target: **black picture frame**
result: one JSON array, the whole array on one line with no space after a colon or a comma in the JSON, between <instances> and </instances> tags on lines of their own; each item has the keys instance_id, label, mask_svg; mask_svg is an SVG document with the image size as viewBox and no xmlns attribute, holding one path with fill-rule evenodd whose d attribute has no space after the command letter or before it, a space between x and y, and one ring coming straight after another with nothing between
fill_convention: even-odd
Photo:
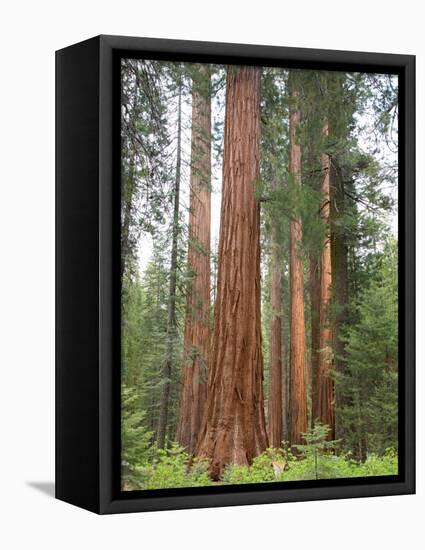
<instances>
[{"instance_id":1,"label":"black picture frame","mask_svg":"<svg viewBox=\"0 0 425 550\"><path fill-rule=\"evenodd\" d=\"M415 56L338 51L112 36L99 36L56 52L56 498L100 514L250 504L407 494L415 493ZM119 214L120 204L119 61L122 56L236 64L387 73L399 75L399 422L399 475L380 477L144 491L120 492L120 418L119 411L120 363L120 333Z\"/></svg>"}]
</instances>

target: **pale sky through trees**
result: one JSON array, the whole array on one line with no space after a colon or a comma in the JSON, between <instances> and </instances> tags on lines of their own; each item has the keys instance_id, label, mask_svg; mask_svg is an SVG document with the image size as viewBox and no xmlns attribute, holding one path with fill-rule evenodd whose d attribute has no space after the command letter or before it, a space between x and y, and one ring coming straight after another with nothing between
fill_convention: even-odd
<instances>
[{"instance_id":1,"label":"pale sky through trees","mask_svg":"<svg viewBox=\"0 0 425 550\"><path fill-rule=\"evenodd\" d=\"M375 116L373 110L372 99L367 105L364 113L356 113L357 124L355 130L359 145L363 151L374 156L380 163L383 169L398 170L397 133L397 117L394 119L390 134L385 140L381 134L374 135ZM181 196L180 201L183 225L187 225L189 199L191 131L191 94L186 91L183 96L182 109L182 165ZM215 254L219 236L222 172L222 156L212 148L212 183L211 206L211 246L212 254ZM383 179L381 187L385 195L395 200L395 207L387 212L379 212L380 219L387 223L393 235L397 236L398 228L397 179L393 182ZM152 236L148 233L141 233L138 244L138 257L139 273L141 277L152 258L153 247ZM212 99L212 127L214 128L216 122L220 122L221 135L218 136L222 146L224 115L225 87L222 87ZM176 107L174 102L170 102L169 106L168 121L171 135L175 132L176 118ZM375 74L374 78L381 79L391 78L393 88L398 88L398 77ZM359 211L367 207L359 203Z\"/></svg>"},{"instance_id":2,"label":"pale sky through trees","mask_svg":"<svg viewBox=\"0 0 425 550\"><path fill-rule=\"evenodd\" d=\"M191 114L192 106L190 93L185 95L182 105L182 163L181 198L180 203L182 207L181 210L184 214L183 223L187 225L190 184L190 158L191 144L190 140L191 130ZM216 252L215 248L218 241L220 225L221 186L222 172L222 160L221 155L217 155L212 147L212 182L211 205L211 239L212 253ZM153 248L151 235L147 233L142 233L139 240L138 254L139 262L139 274L143 274L152 257ZM225 89L223 86L214 97L212 101L212 127L218 121L224 123L224 109ZM169 112L170 124L170 130L176 123L175 110L175 106L171 103ZM222 148L222 133L220 139Z\"/></svg>"}]
</instances>

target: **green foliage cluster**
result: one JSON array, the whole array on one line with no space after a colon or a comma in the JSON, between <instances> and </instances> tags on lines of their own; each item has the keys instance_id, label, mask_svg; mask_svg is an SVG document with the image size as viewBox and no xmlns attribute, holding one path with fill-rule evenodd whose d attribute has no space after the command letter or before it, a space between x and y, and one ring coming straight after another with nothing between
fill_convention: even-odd
<instances>
[{"instance_id":1,"label":"green foliage cluster","mask_svg":"<svg viewBox=\"0 0 425 550\"><path fill-rule=\"evenodd\" d=\"M181 487L207 486L212 483L208 474L208 463L198 459L191 460L183 448L174 443L166 449L160 449L155 445L154 432L146 430L146 415L142 408L138 392L133 389L123 385L121 397L122 406L121 415L121 433L122 443L121 480L125 490L155 489Z\"/></svg>"},{"instance_id":2,"label":"green foliage cluster","mask_svg":"<svg viewBox=\"0 0 425 550\"><path fill-rule=\"evenodd\" d=\"M389 241L380 256L374 277L360 294L355 306L354 314L356 322L345 327L346 353L346 369L337 375L336 381L340 404L337 411L344 440L344 447L351 450L357 458L363 460L368 452L383 454L386 448L397 444L398 417L398 401L397 397L398 385L398 343L397 246L394 241Z\"/></svg>"},{"instance_id":3,"label":"green foliage cluster","mask_svg":"<svg viewBox=\"0 0 425 550\"><path fill-rule=\"evenodd\" d=\"M169 285L167 250L162 240L158 238L153 247L152 261L145 268L142 281L137 278L132 282L128 280L123 281L121 340L122 368L121 372L123 409L128 411L127 419L131 414L138 415L142 410L145 429L150 433L152 442L156 439L160 409L160 403L163 387L167 380L164 376L163 369L167 343L167 316ZM171 375L170 411L166 437L169 442L173 440L176 426L180 376L180 368L174 368ZM181 334L182 318L184 314L184 294L179 290L176 295L176 312L179 325L173 352L173 365L179 365L182 351ZM137 398L129 400L125 394L126 388L131 388ZM184 274L178 273L178 283ZM123 439L123 448L128 444Z\"/></svg>"},{"instance_id":4,"label":"green foliage cluster","mask_svg":"<svg viewBox=\"0 0 425 550\"><path fill-rule=\"evenodd\" d=\"M158 225L164 223L166 211L169 207L170 175L170 158L157 152L167 150L169 143L166 115L170 92L166 87L167 78L167 65L155 61L124 59L121 66L121 81L122 85L121 96L121 205L121 244L122 258L121 273L125 279L133 279L137 272L137 255L138 241L141 232L153 232Z\"/></svg>"},{"instance_id":5,"label":"green foliage cluster","mask_svg":"<svg viewBox=\"0 0 425 550\"><path fill-rule=\"evenodd\" d=\"M205 486L213 484L208 473L208 462L198 459L191 461L189 455L180 447L174 443L172 446L166 449L159 449L155 446L143 450L134 457L136 461L130 469L128 464L123 463L122 480L126 490L139 490L173 488Z\"/></svg>"},{"instance_id":6,"label":"green foliage cluster","mask_svg":"<svg viewBox=\"0 0 425 550\"><path fill-rule=\"evenodd\" d=\"M121 453L122 475L122 481L125 486L134 486L138 485L141 471L143 465L148 463L152 458L152 432L147 431L144 423L145 419L145 414L140 405L140 399L136 391L132 388L123 385L121 389L121 399L122 403L121 412L121 433L122 449Z\"/></svg>"},{"instance_id":7,"label":"green foliage cluster","mask_svg":"<svg viewBox=\"0 0 425 550\"><path fill-rule=\"evenodd\" d=\"M145 470L145 481L142 488L149 489L207 486L212 484L208 474L208 462L197 460L192 464L190 464L189 457L182 448L175 444L170 448L165 450L158 449L155 459Z\"/></svg>"}]
</instances>

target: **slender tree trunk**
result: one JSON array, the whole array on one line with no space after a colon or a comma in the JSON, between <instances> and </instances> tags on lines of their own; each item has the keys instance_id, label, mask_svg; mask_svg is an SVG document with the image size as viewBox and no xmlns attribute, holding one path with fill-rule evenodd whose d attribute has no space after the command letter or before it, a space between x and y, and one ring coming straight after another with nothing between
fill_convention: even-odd
<instances>
[{"instance_id":1,"label":"slender tree trunk","mask_svg":"<svg viewBox=\"0 0 425 550\"><path fill-rule=\"evenodd\" d=\"M346 361L345 356L345 344L341 332L343 325L347 322L349 294L348 296L348 249L345 229L343 219L345 215L345 197L344 182L340 172L332 161L330 176L330 189L331 207L330 211L331 243L332 287L332 298L334 314L334 363L335 371L340 374L344 374ZM338 418L337 409L343 404L337 393L335 396L335 406L336 410L335 419L335 425L336 437L340 437L338 425Z\"/></svg>"},{"instance_id":2,"label":"slender tree trunk","mask_svg":"<svg viewBox=\"0 0 425 550\"><path fill-rule=\"evenodd\" d=\"M320 267L319 262L316 256L312 254L310 257L309 276L310 280L310 300L311 334L311 358L312 386L311 390L312 408L312 413L311 417L312 425L314 425L314 412L317 408L317 380L319 364L320 334Z\"/></svg>"},{"instance_id":3,"label":"slender tree trunk","mask_svg":"<svg viewBox=\"0 0 425 550\"><path fill-rule=\"evenodd\" d=\"M305 345L304 281L302 257L301 256L302 232L302 219L291 219L290 224L290 293L291 297L290 358L291 369L290 378L290 441L292 445L299 444L303 442L301 433L307 431L306 374ZM297 104L299 100L299 91L290 72L289 82L290 98L290 113L289 118L290 144L289 171L296 183L301 186L301 148L298 138L298 134L300 123L300 110Z\"/></svg>"},{"instance_id":4,"label":"slender tree trunk","mask_svg":"<svg viewBox=\"0 0 425 550\"><path fill-rule=\"evenodd\" d=\"M187 293L187 299L184 338L183 376L177 432L177 441L191 456L195 449L201 425L207 393L207 367L209 358L210 336L210 293L211 275L210 270L211 180L211 110L210 73L208 65L198 65L195 70L192 87L192 126L190 194L188 268L192 278Z\"/></svg>"},{"instance_id":5,"label":"slender tree trunk","mask_svg":"<svg viewBox=\"0 0 425 550\"><path fill-rule=\"evenodd\" d=\"M171 381L173 362L177 332L176 307L177 269L178 240L179 234L179 211L181 168L181 145L182 85L180 81L178 96L177 133L176 172L174 194L172 231L172 239L169 286L168 310L167 317L167 341L166 354L163 369L163 386L161 399L157 435L157 441L158 447L163 448L165 445L168 421Z\"/></svg>"},{"instance_id":6,"label":"slender tree trunk","mask_svg":"<svg viewBox=\"0 0 425 550\"><path fill-rule=\"evenodd\" d=\"M127 266L128 257L130 253L130 229L131 213L133 194L135 172L134 167L135 164L134 153L130 159L126 181L122 193L122 205L123 213L121 229L121 281Z\"/></svg>"},{"instance_id":7,"label":"slender tree trunk","mask_svg":"<svg viewBox=\"0 0 425 550\"><path fill-rule=\"evenodd\" d=\"M213 294L212 299L213 304L215 304L216 299L217 287L217 251L218 247L217 246L217 242L213 243L214 250L212 257L212 296Z\"/></svg>"},{"instance_id":8,"label":"slender tree trunk","mask_svg":"<svg viewBox=\"0 0 425 550\"><path fill-rule=\"evenodd\" d=\"M260 69L253 67L233 67L228 69L224 142L222 201L218 262L218 276L213 349L208 380L208 395L203 427L195 455L209 459L212 478L218 479L227 464L250 464L255 457L268 447L264 410L263 385L263 362L261 340L260 267L260 210L255 195L254 182L259 177L260 131Z\"/></svg>"},{"instance_id":9,"label":"slender tree trunk","mask_svg":"<svg viewBox=\"0 0 425 550\"><path fill-rule=\"evenodd\" d=\"M318 252L312 249L309 255L309 284L310 306L310 341L311 347L309 368L310 400L309 418L311 427L314 427L314 411L316 410L317 394L317 386L316 382L318 370L320 341L320 256ZM306 168L308 176L305 179L307 185L315 192L320 193L321 181L315 176L321 171L320 164L320 156L316 154L317 149L316 142L316 137L317 112L321 110L316 105L307 123L307 130L309 137L309 141L307 147L307 164ZM317 208L320 212L320 201Z\"/></svg>"},{"instance_id":10,"label":"slender tree trunk","mask_svg":"<svg viewBox=\"0 0 425 550\"><path fill-rule=\"evenodd\" d=\"M270 303L271 307L270 332L270 350L269 383L268 421L269 444L277 449L281 446L283 437L282 380L282 354L283 350L282 339L282 276L278 250L279 246L274 235L272 233L271 244L270 273Z\"/></svg>"},{"instance_id":11,"label":"slender tree trunk","mask_svg":"<svg viewBox=\"0 0 425 550\"><path fill-rule=\"evenodd\" d=\"M130 251L130 234L131 214L135 184L135 176L136 154L135 150L131 150L128 171L123 183L121 193L121 200L123 212L121 230L121 282L125 272ZM136 112L137 102L137 95L138 89L135 85L132 107L133 114ZM129 149L134 148L133 138L127 137Z\"/></svg>"},{"instance_id":12,"label":"slender tree trunk","mask_svg":"<svg viewBox=\"0 0 425 550\"><path fill-rule=\"evenodd\" d=\"M290 393L290 362L288 359L288 350L290 350L289 333L289 315L287 316L288 322L288 329L286 329L286 325L284 322L284 309L282 306L282 316L281 320L282 328L282 354L281 352L282 360L282 395L283 399L282 406L282 439L289 442L289 428L290 424L289 419ZM284 273L282 273L282 291L284 286Z\"/></svg>"},{"instance_id":13,"label":"slender tree trunk","mask_svg":"<svg viewBox=\"0 0 425 550\"><path fill-rule=\"evenodd\" d=\"M331 373L333 357L332 346L332 330L330 325L329 310L331 295L332 276L331 257L331 247L329 230L330 208L330 160L329 155L323 152L321 156L322 172L322 183L321 194L322 198L321 211L322 219L326 227L326 233L322 249L320 277L320 319L319 360L317 380L317 400L315 414L315 419L330 426L329 439L334 439L335 435L334 385ZM326 123L322 131L324 136L328 135L328 126Z\"/></svg>"}]
</instances>

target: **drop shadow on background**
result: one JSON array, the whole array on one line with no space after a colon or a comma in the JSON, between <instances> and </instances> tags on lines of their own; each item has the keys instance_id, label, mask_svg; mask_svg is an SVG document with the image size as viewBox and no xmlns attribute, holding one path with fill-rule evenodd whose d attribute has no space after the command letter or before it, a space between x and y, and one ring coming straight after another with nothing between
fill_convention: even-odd
<instances>
[{"instance_id":1,"label":"drop shadow on background","mask_svg":"<svg viewBox=\"0 0 425 550\"><path fill-rule=\"evenodd\" d=\"M41 482L33 481L27 481L26 484L29 487L47 495L48 497L53 498L55 497L55 483L52 481L39 481Z\"/></svg>"}]
</instances>

